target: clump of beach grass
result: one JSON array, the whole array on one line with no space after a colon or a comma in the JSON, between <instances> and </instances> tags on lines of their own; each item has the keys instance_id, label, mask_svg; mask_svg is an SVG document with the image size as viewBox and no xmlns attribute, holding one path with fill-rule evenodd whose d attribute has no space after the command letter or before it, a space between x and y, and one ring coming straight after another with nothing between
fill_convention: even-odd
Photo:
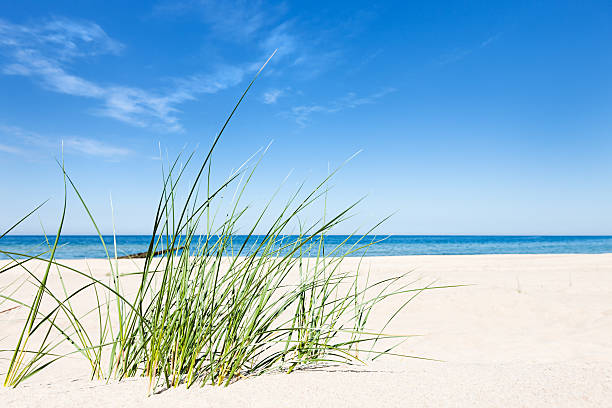
<instances>
[{"instance_id":1,"label":"clump of beach grass","mask_svg":"<svg viewBox=\"0 0 612 408\"><path fill-rule=\"evenodd\" d=\"M235 241L237 226L247 212L240 200L257 166L241 168L215 188L211 182L211 158L224 130L257 77L258 73L238 101L199 167L184 199L179 200L178 191L187 167L195 160L192 152L180 166L180 156L166 168L149 245L140 271L128 275L120 273L116 247L108 248L84 199L60 162L64 181L64 204L59 227L54 237L48 239L48 251L32 255L2 251L12 261L0 268L0 274L18 267L36 287L34 298L24 302L4 293L2 299L26 308L29 312L16 342L4 381L4 386L16 386L58 360L79 353L88 364L92 379L121 379L137 376L148 377L150 392L161 387L201 384L226 385L238 379L275 370L290 372L303 367L328 363L357 364L382 355L393 354L393 348L407 336L384 334L387 325L415 295L434 286L415 288L407 273L375 282L368 273L340 268L346 256L365 252L374 242L364 242L362 238L352 245L347 244L350 237L330 251L325 252L325 236L352 214L353 205L330 217L325 216L309 225L303 225L299 219L306 209L327 198L328 184L335 171L307 193L300 187L266 226L264 235L254 235L269 215L269 202L249 226L246 239ZM106 254L110 276L106 280L55 259L65 217L67 196L70 191L76 194L90 218ZM400 306L381 323L379 331L369 329L369 318L375 308L391 297L400 297ZM232 207L221 220L211 207L221 192L233 186L235 190ZM86 283L75 289L68 289L62 282L66 274L77 274ZM80 311L75 300L79 295L95 298L95 308ZM29 268L32 260L44 261L45 269L42 275ZM51 274L57 274L63 285L56 291L48 284ZM137 279L136 291L128 292L123 287L126 278ZM299 224L299 234L287 235L288 227ZM163 250L161 258L153 256Z\"/></svg>"}]
</instances>

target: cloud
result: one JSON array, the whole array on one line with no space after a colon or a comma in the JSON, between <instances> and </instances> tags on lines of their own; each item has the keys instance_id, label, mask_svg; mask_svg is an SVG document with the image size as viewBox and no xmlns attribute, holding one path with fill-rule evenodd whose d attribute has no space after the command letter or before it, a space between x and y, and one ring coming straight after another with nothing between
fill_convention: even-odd
<instances>
[{"instance_id":1,"label":"cloud","mask_svg":"<svg viewBox=\"0 0 612 408\"><path fill-rule=\"evenodd\" d=\"M27 77L47 90L63 94L86 98L97 102L88 112L95 115L107 117L138 127L155 129L164 132L182 132L183 127L180 121L180 105L196 99L203 94L213 94L237 85L260 67L259 63L249 62L232 65L217 65L215 69L205 73L197 73L183 77L170 79L171 87L160 89L145 89L124 84L105 83L83 77L73 72L74 64L79 59L122 54L126 46L111 38L99 25L92 22L62 18L52 18L34 23L19 25L0 19L0 73ZM289 70L299 77L309 79L321 73L339 60L340 52L321 45L326 42L317 34L299 27L297 21L280 21L284 6L264 8L260 2L231 2L189 1L158 6L157 13L192 13L200 9L202 17L218 36L225 36L233 41L244 42L255 46L265 57L278 49L271 67L266 70L266 74L275 75ZM283 93L273 92L263 97L265 103L274 103ZM224 35L230 32L239 31L236 35Z\"/></svg>"},{"instance_id":2,"label":"cloud","mask_svg":"<svg viewBox=\"0 0 612 408\"><path fill-rule=\"evenodd\" d=\"M330 45L333 41L324 40L316 29L314 32L304 29L300 29L296 21L287 21L268 31L258 44L264 53L268 55L277 50L275 57L275 66L276 72L289 71L301 79L312 79L329 69L341 59L342 51ZM280 69L280 60L285 62Z\"/></svg>"},{"instance_id":3,"label":"cloud","mask_svg":"<svg viewBox=\"0 0 612 408\"><path fill-rule=\"evenodd\" d=\"M190 0L188 1L162 1L154 7L153 14L162 17L191 16L195 15L211 30L217 40L241 43L256 43L265 54L269 55L278 48L277 59L295 53L297 40L290 21L281 21L286 10L284 5L264 5L262 1L229 0L225 1L201 0Z\"/></svg>"},{"instance_id":4,"label":"cloud","mask_svg":"<svg viewBox=\"0 0 612 408\"><path fill-rule=\"evenodd\" d=\"M501 37L502 33L498 33L492 36L491 36L485 40L480 44L480 48L483 48L488 46L492 43L496 41Z\"/></svg>"},{"instance_id":5,"label":"cloud","mask_svg":"<svg viewBox=\"0 0 612 408\"><path fill-rule=\"evenodd\" d=\"M0 124L0 136L5 140L11 140L11 142L15 144L19 143L27 145L31 147L40 148L48 148L52 146L49 140L34 132L28 131L16 126L8 126Z\"/></svg>"},{"instance_id":6,"label":"cloud","mask_svg":"<svg viewBox=\"0 0 612 408\"><path fill-rule=\"evenodd\" d=\"M171 92L151 92L138 88L123 86L111 86L104 89L103 100L103 106L94 111L102 116L106 116L140 127L150 127L169 132L179 132L183 130L177 115L180 111L177 106L187 101L195 100L199 94L213 94L237 85L242 82L245 76L258 68L254 65L250 64L242 66L222 66L212 73L206 74L196 74L183 78L176 78L172 79L174 86Z\"/></svg>"},{"instance_id":7,"label":"cloud","mask_svg":"<svg viewBox=\"0 0 612 408\"><path fill-rule=\"evenodd\" d=\"M60 138L47 137L31 131L15 126L10 126L0 125L0 137L10 139L15 144L22 145L19 147L0 144L0 151L16 154L22 154L41 151L48 151L59 147L61 144ZM92 156L108 158L117 158L117 156L126 156L132 152L124 147L114 146L104 142L94 139L82 137L68 137L63 140L63 144L67 152L72 152Z\"/></svg>"},{"instance_id":8,"label":"cloud","mask_svg":"<svg viewBox=\"0 0 612 408\"><path fill-rule=\"evenodd\" d=\"M153 15L166 17L171 16L197 15L203 21L218 35L227 40L241 41L247 39L269 24L273 20L272 16L275 11L280 12L283 6L270 7L265 12L261 1L248 1L244 0L232 1L197 0L189 1L162 1L153 8Z\"/></svg>"},{"instance_id":9,"label":"cloud","mask_svg":"<svg viewBox=\"0 0 612 408\"><path fill-rule=\"evenodd\" d=\"M93 156L109 157L124 156L130 153L130 149L112 146L93 139L81 138L69 138L64 141L64 145L67 149Z\"/></svg>"},{"instance_id":10,"label":"cloud","mask_svg":"<svg viewBox=\"0 0 612 408\"><path fill-rule=\"evenodd\" d=\"M474 51L471 49L455 49L451 51L444 54L440 56L438 63L441 65L445 65L460 61L472 53Z\"/></svg>"},{"instance_id":11,"label":"cloud","mask_svg":"<svg viewBox=\"0 0 612 408\"><path fill-rule=\"evenodd\" d=\"M385 89L365 97L360 97L352 92L325 105L303 105L293 107L289 112L285 112L285 115L295 120L297 124L303 127L309 122L310 116L314 113L325 113L329 114L356 108L363 105L375 103L379 99L387 95L388 94L397 91L393 88L385 88Z\"/></svg>"},{"instance_id":12,"label":"cloud","mask_svg":"<svg viewBox=\"0 0 612 408\"><path fill-rule=\"evenodd\" d=\"M267 57L277 50L272 66L266 71L267 75L280 74L289 71L304 79L310 79L325 71L340 59L342 53L333 45L337 38L343 38L354 29L355 24L341 24L333 29L341 31L340 35L332 32L329 27L316 27L295 18L289 20L285 17L288 6L283 3L276 5L265 4L261 1L229 0L225 1L199 0L175 2L163 1L154 7L153 14L160 17L197 16L212 32L215 43L230 41L252 49L258 49Z\"/></svg>"},{"instance_id":13,"label":"cloud","mask_svg":"<svg viewBox=\"0 0 612 408\"><path fill-rule=\"evenodd\" d=\"M279 59L295 53L298 49L297 43L298 41L295 34L291 33L291 23L286 22L279 25L268 33L261 43L260 45L266 54L271 54L274 50L278 50L276 55Z\"/></svg>"},{"instance_id":14,"label":"cloud","mask_svg":"<svg viewBox=\"0 0 612 408\"><path fill-rule=\"evenodd\" d=\"M101 97L105 94L105 90L101 87L91 82L79 77L69 74L62 68L58 62L43 56L37 50L25 48L16 48L13 53L12 56L16 62L5 66L3 70L3 74L12 75L30 76L38 78L46 89L71 95L92 97L96 98Z\"/></svg>"},{"instance_id":15,"label":"cloud","mask_svg":"<svg viewBox=\"0 0 612 408\"><path fill-rule=\"evenodd\" d=\"M240 83L246 74L257 70L254 64L245 64L241 66L219 66L216 71L206 74L197 74L184 78L174 78L174 89L167 91L151 91L129 86L97 83L68 72L69 65L74 59L103 54L117 54L124 48L122 44L112 39L96 24L89 22L80 22L64 19L54 19L44 22L38 26L29 26L12 24L0 19L0 51L8 61L1 69L4 74L31 77L47 90L64 94L89 98L100 101L100 106L92 110L95 114L112 118L139 127L148 127L170 132L179 132L183 129L179 121L177 106L187 101L196 99L197 94L212 94Z\"/></svg>"},{"instance_id":16,"label":"cloud","mask_svg":"<svg viewBox=\"0 0 612 408\"><path fill-rule=\"evenodd\" d=\"M0 18L0 45L20 49L36 49L38 53L47 57L60 60L68 60L78 57L97 55L110 53L117 54L124 48L122 44L110 38L99 25L86 21L76 21L63 18L53 18L32 26L13 24Z\"/></svg>"},{"instance_id":17,"label":"cloud","mask_svg":"<svg viewBox=\"0 0 612 408\"><path fill-rule=\"evenodd\" d=\"M446 65L452 63L457 62L465 58L477 50L487 47L492 43L496 41L501 37L501 32L487 38L483 41L475 48L457 48L451 51L446 53L441 56L438 62L441 65Z\"/></svg>"},{"instance_id":18,"label":"cloud","mask_svg":"<svg viewBox=\"0 0 612 408\"><path fill-rule=\"evenodd\" d=\"M2 144L0 144L0 152L3 152L13 154L20 154L22 153L21 149L19 149L15 147Z\"/></svg>"},{"instance_id":19,"label":"cloud","mask_svg":"<svg viewBox=\"0 0 612 408\"><path fill-rule=\"evenodd\" d=\"M274 104L277 102L278 98L282 96L285 92L284 90L280 89L271 89L263 94L263 102L266 104Z\"/></svg>"}]
</instances>

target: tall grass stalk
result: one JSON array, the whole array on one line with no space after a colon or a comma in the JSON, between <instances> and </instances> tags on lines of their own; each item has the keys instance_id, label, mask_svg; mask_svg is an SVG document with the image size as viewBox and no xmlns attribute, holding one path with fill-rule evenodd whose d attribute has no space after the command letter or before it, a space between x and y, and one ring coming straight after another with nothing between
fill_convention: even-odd
<instances>
[{"instance_id":1,"label":"tall grass stalk","mask_svg":"<svg viewBox=\"0 0 612 408\"><path fill-rule=\"evenodd\" d=\"M330 217L326 216L306 226L299 221L307 209L326 198L329 181L338 169L308 192L303 184L264 228L264 219L269 218L272 198L255 218L242 242L234 240L239 223L243 223L248 207L240 203L258 163L241 167L215 188L211 181L211 161L213 152L231 118L259 74L260 70L240 98L214 140L190 185L185 199L180 200L178 192L187 167L194 161L194 154L188 155L183 166L180 156L166 168L146 258L137 274L137 289L129 294L122 283L127 276L120 273L116 247L113 252L107 248L96 221L74 183L60 163L64 180L64 203L60 225L46 252L34 255L2 251L12 261L0 268L0 274L14 268L21 269L37 286L34 298L26 303L4 294L1 298L27 308L28 314L14 349L4 381L4 386L16 386L57 360L78 353L88 362L92 377L106 380L140 376L148 377L150 392L161 387L201 384L226 385L237 379L274 370L292 371L300 367L325 363L362 363L366 357L393 353L393 345L377 350L376 345L387 340L402 341L406 336L395 336L368 329L372 310L391 297L403 297L400 311L415 294L435 287L411 288L415 282L407 279L408 273L378 281L356 269L340 268L345 257L366 250L372 243L360 240L349 246L348 239L325 254L325 235L349 217L356 203ZM66 214L66 197L71 189L86 211L105 251L110 274L108 280L56 260L55 256ZM221 219L212 205L232 184L235 188L231 210ZM71 291L64 285L63 275L76 274L87 283ZM95 306L89 310L78 310L76 298L85 295L95 297ZM51 289L47 282L55 269L62 284L60 291ZM30 269L30 261L45 261L46 267L42 277ZM160 249L184 248L165 252L160 258L152 255ZM299 234L288 236L287 232L299 224ZM255 239L255 230L267 231ZM42 308L43 299L52 306Z\"/></svg>"}]
</instances>

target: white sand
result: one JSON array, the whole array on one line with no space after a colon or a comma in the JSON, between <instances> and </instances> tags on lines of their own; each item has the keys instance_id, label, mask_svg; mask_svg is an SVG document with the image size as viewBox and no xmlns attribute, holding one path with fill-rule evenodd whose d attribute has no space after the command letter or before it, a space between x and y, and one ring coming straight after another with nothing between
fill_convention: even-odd
<instances>
[{"instance_id":1,"label":"white sand","mask_svg":"<svg viewBox=\"0 0 612 408\"><path fill-rule=\"evenodd\" d=\"M402 345L402 352L445 360L438 362L391 358L363 367L340 367L286 374L270 374L239 381L227 388L211 387L169 390L146 398L146 380L135 379L109 384L88 380L86 368L80 359L62 361L15 389L0 389L0 407L94 407L98 406L129 407L276 407L280 406L333 407L429 406L434 407L568 407L585 406L612 407L612 254L598 255L504 255L381 257L367 259L376 277L388 276L411 269L427 283L436 277L440 284L475 284L474 286L430 291L417 297L393 325L392 331L404 334L424 334ZM17 309L0 315L0 349L13 346L25 312ZM88 261L95 275L104 276L107 263L99 260ZM16 277L13 271L0 276L0 289ZM6 371L8 354L1 353L0 374ZM130 261L122 261L123 271L133 266ZM67 261L81 268L85 261Z\"/></svg>"}]
</instances>

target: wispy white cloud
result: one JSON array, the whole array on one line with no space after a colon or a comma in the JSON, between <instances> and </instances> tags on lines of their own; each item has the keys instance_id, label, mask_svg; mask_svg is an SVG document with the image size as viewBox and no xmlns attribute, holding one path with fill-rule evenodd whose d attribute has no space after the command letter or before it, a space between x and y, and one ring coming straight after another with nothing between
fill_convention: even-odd
<instances>
[{"instance_id":1,"label":"wispy white cloud","mask_svg":"<svg viewBox=\"0 0 612 408\"><path fill-rule=\"evenodd\" d=\"M36 132L31 131L15 126L0 125L0 137L5 140L10 140L13 145L0 144L0 151L15 154L25 154L34 151L57 149L61 146L62 141L67 153L71 152L93 156L116 159L119 156L126 156L132 152L127 148L113 145L95 139L82 137L72 137L63 138L44 136Z\"/></svg>"},{"instance_id":2,"label":"wispy white cloud","mask_svg":"<svg viewBox=\"0 0 612 408\"><path fill-rule=\"evenodd\" d=\"M460 61L465 58L474 51L471 49L463 49L457 48L452 50L441 55L438 61L439 65L445 65Z\"/></svg>"},{"instance_id":3,"label":"wispy white cloud","mask_svg":"<svg viewBox=\"0 0 612 408\"><path fill-rule=\"evenodd\" d=\"M488 46L492 43L496 41L501 37L502 33L498 33L496 34L491 36L486 39L480 44L480 48L483 48Z\"/></svg>"},{"instance_id":4,"label":"wispy white cloud","mask_svg":"<svg viewBox=\"0 0 612 408\"><path fill-rule=\"evenodd\" d=\"M265 32L258 44L264 53L268 55L276 49L275 64L270 71L271 74L288 72L301 79L312 79L327 71L341 60L342 52L339 48L332 46L330 41L325 41L317 31L309 31L299 27L297 21L286 21Z\"/></svg>"},{"instance_id":5,"label":"wispy white cloud","mask_svg":"<svg viewBox=\"0 0 612 408\"><path fill-rule=\"evenodd\" d=\"M225 1L203 0L186 0L182 1L170 0L163 0L153 7L153 15L160 17L197 16L210 30L218 40L242 43L255 43L265 54L270 55L274 50L278 49L276 60L296 52L297 39L293 25L291 21L283 21L282 17L286 10L285 5L275 5L265 4L261 1L229 0Z\"/></svg>"},{"instance_id":6,"label":"wispy white cloud","mask_svg":"<svg viewBox=\"0 0 612 408\"><path fill-rule=\"evenodd\" d=\"M48 58L42 55L38 50L25 48L15 48L12 57L14 62L6 65L3 69L3 73L9 75L18 75L36 77L45 88L53 91L78 96L84 96L98 98L104 96L105 90L101 87L89 81L74 75L67 73L61 66L59 61Z\"/></svg>"},{"instance_id":7,"label":"wispy white cloud","mask_svg":"<svg viewBox=\"0 0 612 408\"><path fill-rule=\"evenodd\" d=\"M285 91L281 89L270 89L263 94L263 102L266 104L275 104L279 98L280 97L285 93Z\"/></svg>"},{"instance_id":8,"label":"wispy white cloud","mask_svg":"<svg viewBox=\"0 0 612 408\"><path fill-rule=\"evenodd\" d=\"M241 82L246 74L256 69L252 63L239 66L222 66L212 73L191 75L191 77L174 79L175 87L169 91L151 91L131 86L99 84L68 72L69 63L77 58L105 54L118 54L125 46L112 39L96 24L89 22L80 22L64 19L51 19L36 26L16 25L0 19L0 51L5 57L6 62L1 69L4 74L32 77L46 89L60 93L99 100L102 105L92 110L96 114L113 118L135 126L156 128L163 131L174 132L183 130L178 117L178 105L186 101L196 99L198 94L211 94L235 85Z\"/></svg>"},{"instance_id":9,"label":"wispy white cloud","mask_svg":"<svg viewBox=\"0 0 612 408\"><path fill-rule=\"evenodd\" d=\"M286 17L288 7L283 2L276 5L266 4L261 1L229 0L220 2L211 0L196 0L176 1L164 0L155 6L153 14L160 17L197 16L209 27L216 41L228 41L256 47L265 55L270 55L273 51L277 50L272 66L267 71L268 76L289 71L303 78L312 78L327 70L340 59L341 53L326 36L330 31L329 26L324 29L310 27L307 23L296 18L290 19ZM354 29L353 24L347 24L344 28L335 27L345 33Z\"/></svg>"},{"instance_id":10,"label":"wispy white cloud","mask_svg":"<svg viewBox=\"0 0 612 408\"><path fill-rule=\"evenodd\" d=\"M346 73L353 74L359 71L369 64L377 58L383 53L383 49L380 49L380 48L368 54L367 54L351 68Z\"/></svg>"},{"instance_id":11,"label":"wispy white cloud","mask_svg":"<svg viewBox=\"0 0 612 408\"><path fill-rule=\"evenodd\" d=\"M281 5L267 7L265 11L261 1L246 0L226 1L204 0L170 1L164 0L155 5L153 9L153 16L163 16L196 15L200 18L218 35L223 39L236 40L245 40L274 21L274 16L279 14L285 8Z\"/></svg>"},{"instance_id":12,"label":"wispy white cloud","mask_svg":"<svg viewBox=\"0 0 612 408\"><path fill-rule=\"evenodd\" d=\"M35 132L29 131L19 127L0 124L0 137L5 141L10 141L14 147L16 144L25 145L36 148L47 148L51 146L50 140L42 136ZM21 150L23 149L19 148L17 149Z\"/></svg>"},{"instance_id":13,"label":"wispy white cloud","mask_svg":"<svg viewBox=\"0 0 612 408\"><path fill-rule=\"evenodd\" d=\"M61 18L53 18L34 25L23 25L13 24L0 18L0 45L22 49L36 49L40 54L52 59L69 60L78 57L88 56L111 53L118 54L124 47L121 43L110 38L99 25L86 21L78 21Z\"/></svg>"},{"instance_id":14,"label":"wispy white cloud","mask_svg":"<svg viewBox=\"0 0 612 408\"><path fill-rule=\"evenodd\" d=\"M298 39L291 29L292 25L288 22L284 22L273 29L266 34L265 38L261 41L260 45L263 49L265 53L269 54L275 50L278 50L276 55L280 58L294 54L299 51L298 44Z\"/></svg>"},{"instance_id":15,"label":"wispy white cloud","mask_svg":"<svg viewBox=\"0 0 612 408\"><path fill-rule=\"evenodd\" d=\"M67 149L93 156L108 157L116 158L118 156L124 156L129 154L130 150L125 148L112 146L94 139L80 138L69 138L64 141L64 145Z\"/></svg>"},{"instance_id":16,"label":"wispy white cloud","mask_svg":"<svg viewBox=\"0 0 612 408\"><path fill-rule=\"evenodd\" d=\"M3 152L13 154L21 154L22 152L22 150L16 147L3 144L0 144L0 152Z\"/></svg>"},{"instance_id":17,"label":"wispy white cloud","mask_svg":"<svg viewBox=\"0 0 612 408\"><path fill-rule=\"evenodd\" d=\"M14 24L0 18L0 72L6 75L16 75L28 77L49 91L96 100L98 105L88 110L93 114L111 118L134 126L152 128L167 132L179 132L183 130L180 120L180 106L186 102L197 99L200 94L213 94L241 83L245 77L258 69L259 64L250 62L237 65L218 65L217 69L205 74L199 73L184 77L171 79L171 88L150 90L123 84L105 83L83 77L74 72L74 63L76 59L107 55L116 55L124 52L125 46L112 38L98 25L92 22L71 20L63 18L54 18L25 25ZM258 2L237 2L187 1L158 7L159 11L175 10L192 12L195 6L203 11L204 18L218 35L234 30L242 30L242 34L230 38L236 41L247 41L254 44L265 56L270 55L273 50L278 49L273 65L265 73L272 74L291 69L301 77L313 77L330 67L339 57L339 50L323 51L319 45L306 35L304 29L300 30L296 21L282 21L283 7L264 7ZM284 91L273 90L262 98L265 103L275 103Z\"/></svg>"},{"instance_id":18,"label":"wispy white cloud","mask_svg":"<svg viewBox=\"0 0 612 408\"><path fill-rule=\"evenodd\" d=\"M297 124L303 127L308 123L312 114L317 113L325 113L329 114L356 108L363 105L375 103L378 100L388 94L397 91L393 88L386 88L368 96L359 97L358 95L352 92L327 104L323 105L314 104L312 105L302 105L293 107L289 112L285 112L285 115L295 120Z\"/></svg>"},{"instance_id":19,"label":"wispy white cloud","mask_svg":"<svg viewBox=\"0 0 612 408\"><path fill-rule=\"evenodd\" d=\"M501 37L501 32L491 36L482 41L477 47L471 48L456 48L442 55L439 59L438 63L441 65L445 65L460 61L476 51L476 50L488 47L491 44L496 41Z\"/></svg>"}]
</instances>

